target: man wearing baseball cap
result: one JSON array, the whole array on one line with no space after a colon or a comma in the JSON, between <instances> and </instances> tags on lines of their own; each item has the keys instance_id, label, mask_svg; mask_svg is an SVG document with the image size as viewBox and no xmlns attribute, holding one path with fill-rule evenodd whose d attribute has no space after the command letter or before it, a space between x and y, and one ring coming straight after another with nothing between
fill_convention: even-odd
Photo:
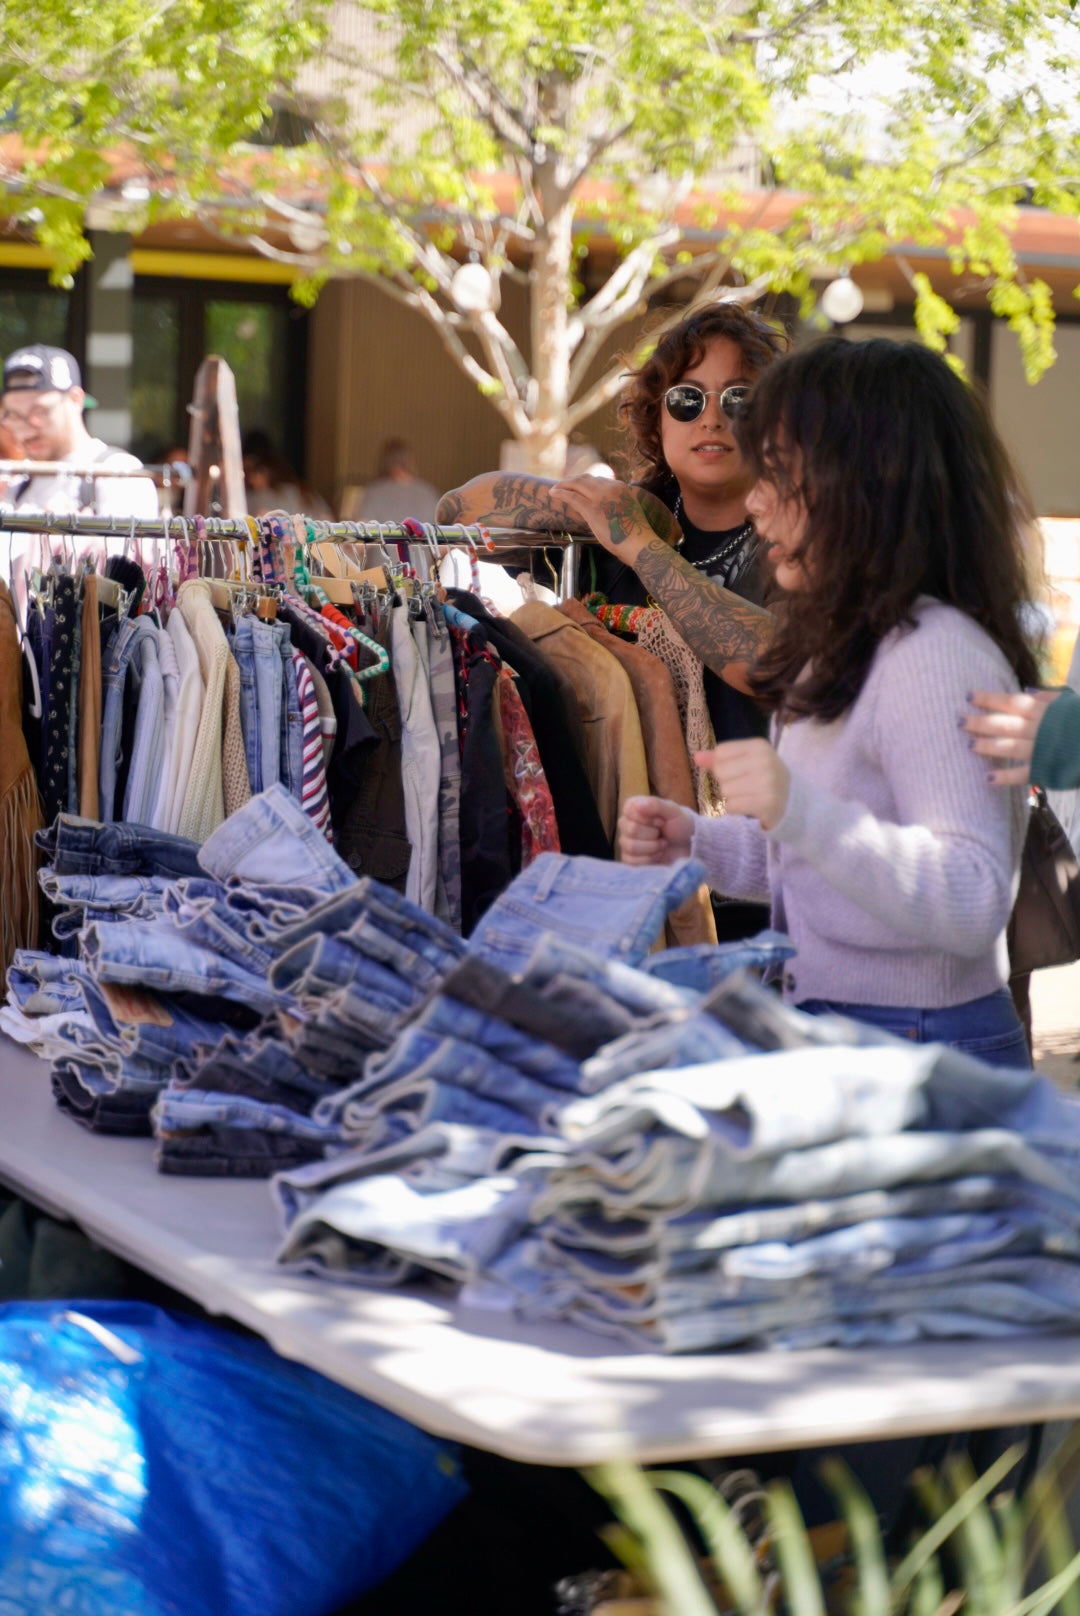
<instances>
[{"instance_id":1,"label":"man wearing baseball cap","mask_svg":"<svg viewBox=\"0 0 1080 1616\"><path fill-rule=\"evenodd\" d=\"M15 349L3 362L0 425L15 443L18 456L27 460L72 463L73 471L26 476L1 497L9 509L67 514L88 512L104 516L155 518L158 511L156 488L151 479L83 475L85 470L137 470L141 463L133 456L91 435L85 424L83 412L96 404L84 391L78 362L68 351L41 343Z\"/></svg>"}]
</instances>

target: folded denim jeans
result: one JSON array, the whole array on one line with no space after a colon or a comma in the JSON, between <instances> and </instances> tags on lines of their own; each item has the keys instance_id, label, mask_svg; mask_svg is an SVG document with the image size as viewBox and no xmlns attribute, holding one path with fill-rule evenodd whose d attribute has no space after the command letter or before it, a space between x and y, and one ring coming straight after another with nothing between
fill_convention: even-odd
<instances>
[{"instance_id":1,"label":"folded denim jeans","mask_svg":"<svg viewBox=\"0 0 1080 1616\"><path fill-rule=\"evenodd\" d=\"M429 998L411 1021L410 1026L438 1035L457 1038L482 1049L501 1062L558 1090L573 1094L581 1091L581 1065L549 1043L533 1038L494 1016L462 1003L450 995L440 993Z\"/></svg>"},{"instance_id":2,"label":"folded denim jeans","mask_svg":"<svg viewBox=\"0 0 1080 1616\"><path fill-rule=\"evenodd\" d=\"M143 825L124 823L105 824L61 813L51 826L35 834L35 844L46 853L54 876L82 874L92 876L158 876L167 880L200 874L197 845L192 841Z\"/></svg>"},{"instance_id":3,"label":"folded denim jeans","mask_svg":"<svg viewBox=\"0 0 1080 1616\"><path fill-rule=\"evenodd\" d=\"M353 880L349 888L329 897L289 928L281 940L286 949L316 934L346 935L365 922L406 950L406 956L382 961L407 976L408 953L414 954L425 964L417 985L429 986L464 955L466 945L448 926L397 892L370 877L363 877L359 881ZM363 947L364 929L357 932L357 946Z\"/></svg>"},{"instance_id":4,"label":"folded denim jeans","mask_svg":"<svg viewBox=\"0 0 1080 1616\"><path fill-rule=\"evenodd\" d=\"M673 984L707 994L737 970L750 969L762 972L767 980L796 950L786 934L767 930L749 938L720 944L701 944L673 947L648 956L640 965L643 970Z\"/></svg>"},{"instance_id":5,"label":"folded denim jeans","mask_svg":"<svg viewBox=\"0 0 1080 1616\"><path fill-rule=\"evenodd\" d=\"M261 977L209 950L192 944L174 927L162 922L126 921L104 926L96 922L87 929L82 940L83 954L93 977L99 981L142 986L168 995L181 992L199 997L213 997L237 1001L264 1013L288 1001L275 994Z\"/></svg>"},{"instance_id":6,"label":"folded denim jeans","mask_svg":"<svg viewBox=\"0 0 1080 1616\"><path fill-rule=\"evenodd\" d=\"M83 961L65 958L35 950L16 950L7 973L7 985L10 998L28 1016L50 1016L67 1010L81 1011L84 1006L80 983L90 975Z\"/></svg>"},{"instance_id":7,"label":"folded denim jeans","mask_svg":"<svg viewBox=\"0 0 1080 1616\"><path fill-rule=\"evenodd\" d=\"M177 1133L212 1126L281 1134L320 1144L342 1143L343 1136L339 1128L318 1123L311 1117L283 1106L265 1103L249 1097L168 1086L158 1096L151 1118L157 1134Z\"/></svg>"},{"instance_id":8,"label":"folded denim jeans","mask_svg":"<svg viewBox=\"0 0 1080 1616\"><path fill-rule=\"evenodd\" d=\"M534 937L521 973L522 982L542 992L548 988L553 989L553 997L564 997L575 985L590 984L622 1005L635 1016L644 1017L663 1011L694 1007L701 1003L701 995L689 989L665 982L619 960L605 958L602 954L591 953L558 935L544 933Z\"/></svg>"},{"instance_id":9,"label":"folded denim jeans","mask_svg":"<svg viewBox=\"0 0 1080 1616\"><path fill-rule=\"evenodd\" d=\"M442 992L457 1002L500 1019L505 1024L563 1051L578 1062L634 1025L636 1020L626 1008L590 983L574 980L574 996L561 991L566 978L558 974L540 989L514 978L487 960L470 956L462 959L442 981Z\"/></svg>"},{"instance_id":10,"label":"folded denim jeans","mask_svg":"<svg viewBox=\"0 0 1080 1616\"><path fill-rule=\"evenodd\" d=\"M460 1091L459 1105L464 1111L454 1119L490 1127L488 1105L494 1103L509 1122L509 1131L537 1131L556 1131L558 1115L567 1098L566 1093L499 1060L484 1049L459 1038L435 1034L418 1027L409 1027L399 1038L387 1061L367 1063L362 1080L337 1099L346 1131L352 1131L354 1118L362 1129L374 1109L393 1106L402 1093L411 1097L445 1088ZM334 1099L316 1109L319 1120L329 1120L337 1109ZM468 1115L469 1104L485 1107L485 1117Z\"/></svg>"},{"instance_id":11,"label":"folded denim jeans","mask_svg":"<svg viewBox=\"0 0 1080 1616\"><path fill-rule=\"evenodd\" d=\"M469 954L487 959L513 975L522 968L532 952L538 932L552 933L596 959L616 958L633 965L643 960L662 930L667 917L698 889L704 879L704 866L692 859L680 860L670 866L632 867L600 859L543 852L524 870L484 913L470 936Z\"/></svg>"},{"instance_id":12,"label":"folded denim jeans","mask_svg":"<svg viewBox=\"0 0 1080 1616\"><path fill-rule=\"evenodd\" d=\"M746 1046L716 1020L700 1011L684 1010L670 1013L661 1023L634 1030L609 1043L582 1064L581 1092L591 1094L608 1088L615 1083L636 1074L714 1061L736 1059L747 1055Z\"/></svg>"},{"instance_id":13,"label":"folded denim jeans","mask_svg":"<svg viewBox=\"0 0 1080 1616\"><path fill-rule=\"evenodd\" d=\"M330 1188L292 1221L277 1260L316 1271L344 1272L355 1278L396 1283L416 1269L431 1271L461 1282L482 1272L496 1255L517 1236L527 1219L530 1190L512 1176L481 1178L449 1190L429 1192L397 1174L356 1179ZM335 1248L325 1246L327 1231L339 1237ZM331 1251L337 1261L326 1262Z\"/></svg>"},{"instance_id":14,"label":"folded denim jeans","mask_svg":"<svg viewBox=\"0 0 1080 1616\"><path fill-rule=\"evenodd\" d=\"M319 1143L281 1134L268 1134L250 1130L211 1127L197 1132L160 1138L155 1143L155 1163L159 1172L172 1175L239 1178L269 1178L276 1172L293 1169L321 1158L323 1148Z\"/></svg>"},{"instance_id":15,"label":"folded denim jeans","mask_svg":"<svg viewBox=\"0 0 1080 1616\"><path fill-rule=\"evenodd\" d=\"M198 852L201 871L222 883L233 876L250 883L271 882L281 885L296 884L329 894L355 885L355 875L337 855L326 838L283 785L277 783L252 798L213 832Z\"/></svg>"}]
</instances>

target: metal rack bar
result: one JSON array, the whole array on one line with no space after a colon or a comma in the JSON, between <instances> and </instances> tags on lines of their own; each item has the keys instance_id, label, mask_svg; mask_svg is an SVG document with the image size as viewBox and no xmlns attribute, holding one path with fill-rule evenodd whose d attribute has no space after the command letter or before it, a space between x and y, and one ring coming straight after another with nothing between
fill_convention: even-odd
<instances>
[{"instance_id":1,"label":"metal rack bar","mask_svg":"<svg viewBox=\"0 0 1080 1616\"><path fill-rule=\"evenodd\" d=\"M89 481L101 478L148 478L165 486L173 484L184 485L193 479L192 468L184 462L151 464L129 469L108 468L100 463L83 465L67 461L41 461L0 459L0 477L30 477L66 475Z\"/></svg>"},{"instance_id":2,"label":"metal rack bar","mask_svg":"<svg viewBox=\"0 0 1080 1616\"><path fill-rule=\"evenodd\" d=\"M167 528L170 537L195 539L196 535L192 519L168 514L156 519L0 511L0 531L45 534L129 538L162 538ZM331 521L310 521L314 540L353 543L403 542L414 544L423 542L398 524ZM566 548L588 535L545 533L518 529L484 528L498 549ZM247 519L206 517L206 541L248 543L252 535ZM476 528L433 525L430 530L440 544L459 545L478 542Z\"/></svg>"}]
</instances>

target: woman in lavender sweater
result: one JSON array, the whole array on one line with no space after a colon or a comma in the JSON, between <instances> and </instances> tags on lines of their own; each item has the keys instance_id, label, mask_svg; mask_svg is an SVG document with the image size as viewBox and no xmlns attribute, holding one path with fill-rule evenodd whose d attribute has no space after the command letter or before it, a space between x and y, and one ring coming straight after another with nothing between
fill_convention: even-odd
<instances>
[{"instance_id":1,"label":"woman in lavender sweater","mask_svg":"<svg viewBox=\"0 0 1080 1616\"><path fill-rule=\"evenodd\" d=\"M709 820L658 798L631 798L619 823L623 859L646 865L693 854L704 862L710 884L733 897L770 900L775 924L789 932L798 950L783 981L785 998L809 1011L837 1010L912 1039L944 1041L1000 1065L1029 1065L1024 1035L1007 989L1006 926L1016 889L1027 812L1021 789L996 790L961 726L970 692L1034 685L1037 665L1018 623L1025 578L1014 518L1016 487L1005 453L979 400L942 360L915 344L828 339L778 362L758 382L737 436L758 478L747 502L783 595L769 643L749 673L749 688L773 713L772 739L730 742L700 757L712 769L725 799L727 816ZM604 522L586 490L578 495L594 530Z\"/></svg>"}]
</instances>

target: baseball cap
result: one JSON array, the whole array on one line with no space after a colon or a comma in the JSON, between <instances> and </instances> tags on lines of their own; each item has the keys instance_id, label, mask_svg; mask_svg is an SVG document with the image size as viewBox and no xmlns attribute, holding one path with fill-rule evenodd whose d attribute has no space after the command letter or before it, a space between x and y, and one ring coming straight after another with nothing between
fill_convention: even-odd
<instances>
[{"instance_id":1,"label":"baseball cap","mask_svg":"<svg viewBox=\"0 0 1080 1616\"><path fill-rule=\"evenodd\" d=\"M82 385L80 367L72 354L60 348L42 344L36 344L17 349L8 355L3 364L2 392L17 391L42 391L53 390L64 392ZM96 401L88 395L84 399L84 408L95 408Z\"/></svg>"}]
</instances>

